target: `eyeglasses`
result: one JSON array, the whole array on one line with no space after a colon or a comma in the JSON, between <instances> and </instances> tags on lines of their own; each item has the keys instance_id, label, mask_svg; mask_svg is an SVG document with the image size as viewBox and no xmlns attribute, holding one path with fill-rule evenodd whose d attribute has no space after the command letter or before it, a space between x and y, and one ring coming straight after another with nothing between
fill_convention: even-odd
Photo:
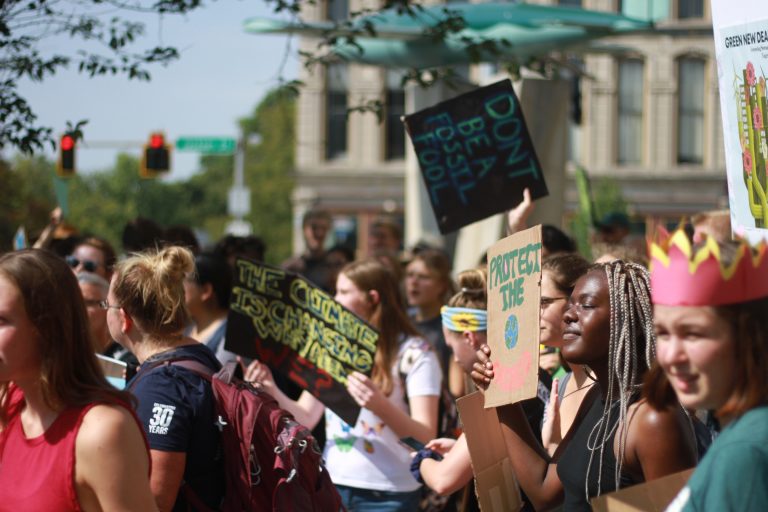
<instances>
[{"instance_id":1,"label":"eyeglasses","mask_svg":"<svg viewBox=\"0 0 768 512\"><path fill-rule=\"evenodd\" d=\"M65 258L66 263L72 268L77 268L81 263L84 270L88 272L95 272L98 267L101 266L100 264L91 260L81 260L75 257L70 255Z\"/></svg>"},{"instance_id":2,"label":"eyeglasses","mask_svg":"<svg viewBox=\"0 0 768 512\"><path fill-rule=\"evenodd\" d=\"M107 300L101 300L100 302L99 300L99 305L102 309L107 310L111 308L117 309L121 309L121 306L117 305L110 305Z\"/></svg>"},{"instance_id":3,"label":"eyeglasses","mask_svg":"<svg viewBox=\"0 0 768 512\"><path fill-rule=\"evenodd\" d=\"M561 300L567 300L568 298L567 296L555 297L548 297L542 296L540 299L540 305L541 309L545 309L556 301Z\"/></svg>"}]
</instances>

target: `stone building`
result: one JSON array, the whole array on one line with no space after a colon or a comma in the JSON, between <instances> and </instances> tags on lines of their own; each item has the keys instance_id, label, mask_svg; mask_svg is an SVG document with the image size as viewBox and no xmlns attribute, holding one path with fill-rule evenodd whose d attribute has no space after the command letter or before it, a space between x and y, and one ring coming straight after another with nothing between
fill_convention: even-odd
<instances>
[{"instance_id":1,"label":"stone building","mask_svg":"<svg viewBox=\"0 0 768 512\"><path fill-rule=\"evenodd\" d=\"M570 94L580 107L580 116L570 116L568 151L558 206L556 219L546 218L546 222L562 222L577 209L578 200L572 172L577 163L587 169L593 180L608 175L618 182L636 220L651 215L672 223L685 214L727 206L727 195L716 63L708 3L703 0L624 0L579 0L561 0L558 4L627 14L658 13L655 32L602 40L606 47L620 47L621 52L581 55L584 77L578 80L579 94ZM304 210L316 205L327 209L334 215L337 240L356 246L360 254L365 254L369 224L383 211L402 218L407 208L424 210L424 204L414 206L420 183L405 171L415 166L399 117L420 100L413 100L419 93L400 87L401 71L341 62L306 73L298 107L296 162L297 183L293 199L296 248L301 248L300 221ZM308 21L347 19L349 12L363 8L362 0L321 0L306 6L302 18ZM457 70L471 82L481 85L502 78L494 65L482 64ZM381 121L372 113L352 113L347 116L347 107L380 101L384 106ZM406 244L413 243L431 230L428 221L406 225ZM302 50L316 50L317 40L305 37L301 41ZM553 5L557 0L529 0L533 3Z\"/></svg>"}]
</instances>

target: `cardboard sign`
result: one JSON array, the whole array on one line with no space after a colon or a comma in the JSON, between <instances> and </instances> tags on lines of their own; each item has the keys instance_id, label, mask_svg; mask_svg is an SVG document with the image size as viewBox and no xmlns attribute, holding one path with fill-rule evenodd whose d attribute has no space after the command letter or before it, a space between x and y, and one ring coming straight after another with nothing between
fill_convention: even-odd
<instances>
[{"instance_id":1,"label":"cardboard sign","mask_svg":"<svg viewBox=\"0 0 768 512\"><path fill-rule=\"evenodd\" d=\"M463 425L476 483L475 488L481 510L485 512L503 512L520 510L523 505L518 484L509 459L497 413L495 408L484 409L484 395L478 391L458 399L457 406Z\"/></svg>"},{"instance_id":2,"label":"cardboard sign","mask_svg":"<svg viewBox=\"0 0 768 512\"><path fill-rule=\"evenodd\" d=\"M535 397L537 393L538 378L540 297L542 231L539 225L506 237L493 245L488 254L488 343L491 348L494 376L485 395L485 407L495 407Z\"/></svg>"},{"instance_id":3,"label":"cardboard sign","mask_svg":"<svg viewBox=\"0 0 768 512\"><path fill-rule=\"evenodd\" d=\"M406 128L413 144L439 229L444 234L511 208L520 203L524 188L529 187L533 200L548 195L541 167L533 146L520 106L509 79L461 95L405 117Z\"/></svg>"},{"instance_id":4,"label":"cardboard sign","mask_svg":"<svg viewBox=\"0 0 768 512\"><path fill-rule=\"evenodd\" d=\"M663 512L686 484L694 469L690 469L685 471L677 473L655 480L630 487L592 499L591 503L594 512Z\"/></svg>"},{"instance_id":5,"label":"cardboard sign","mask_svg":"<svg viewBox=\"0 0 768 512\"><path fill-rule=\"evenodd\" d=\"M360 408L345 388L348 373L355 371L371 375L378 338L377 331L337 302L322 289L300 276L279 268L237 258L224 348L245 357L256 358L282 373L315 396L351 426L356 423Z\"/></svg>"},{"instance_id":6,"label":"cardboard sign","mask_svg":"<svg viewBox=\"0 0 768 512\"><path fill-rule=\"evenodd\" d=\"M732 228L734 233L747 238L753 243L768 239L768 177L766 173L768 169L768 105L766 101L765 81L768 77L768 17L763 10L756 10L754 0L712 0L712 21L717 59L724 144Z\"/></svg>"}]
</instances>

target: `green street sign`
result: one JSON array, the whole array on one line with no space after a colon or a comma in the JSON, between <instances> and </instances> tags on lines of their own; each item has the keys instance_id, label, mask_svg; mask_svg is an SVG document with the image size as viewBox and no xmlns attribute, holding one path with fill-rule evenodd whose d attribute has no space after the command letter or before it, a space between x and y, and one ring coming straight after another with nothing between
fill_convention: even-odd
<instances>
[{"instance_id":1,"label":"green street sign","mask_svg":"<svg viewBox=\"0 0 768 512\"><path fill-rule=\"evenodd\" d=\"M207 154L225 154L234 153L236 148L236 139L225 137L181 137L176 140L176 149L179 151L192 151Z\"/></svg>"}]
</instances>

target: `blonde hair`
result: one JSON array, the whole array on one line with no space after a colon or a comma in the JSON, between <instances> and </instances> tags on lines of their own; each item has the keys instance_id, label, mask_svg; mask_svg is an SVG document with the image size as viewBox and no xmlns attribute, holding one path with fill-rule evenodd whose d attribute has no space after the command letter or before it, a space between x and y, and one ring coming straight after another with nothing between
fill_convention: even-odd
<instances>
[{"instance_id":1,"label":"blonde hair","mask_svg":"<svg viewBox=\"0 0 768 512\"><path fill-rule=\"evenodd\" d=\"M447 305L451 307L459 307L485 310L487 307L487 270L484 268L476 268L463 271L457 276L457 280L460 290L448 301Z\"/></svg>"},{"instance_id":2,"label":"blonde hair","mask_svg":"<svg viewBox=\"0 0 768 512\"><path fill-rule=\"evenodd\" d=\"M185 306L185 295L183 284L185 277L193 272L195 267L193 254L187 248L172 246L156 251L136 254L119 263L116 267L113 288L113 293L118 303L133 319L146 334L159 338L177 334L184 329L188 322L188 313Z\"/></svg>"}]
</instances>

